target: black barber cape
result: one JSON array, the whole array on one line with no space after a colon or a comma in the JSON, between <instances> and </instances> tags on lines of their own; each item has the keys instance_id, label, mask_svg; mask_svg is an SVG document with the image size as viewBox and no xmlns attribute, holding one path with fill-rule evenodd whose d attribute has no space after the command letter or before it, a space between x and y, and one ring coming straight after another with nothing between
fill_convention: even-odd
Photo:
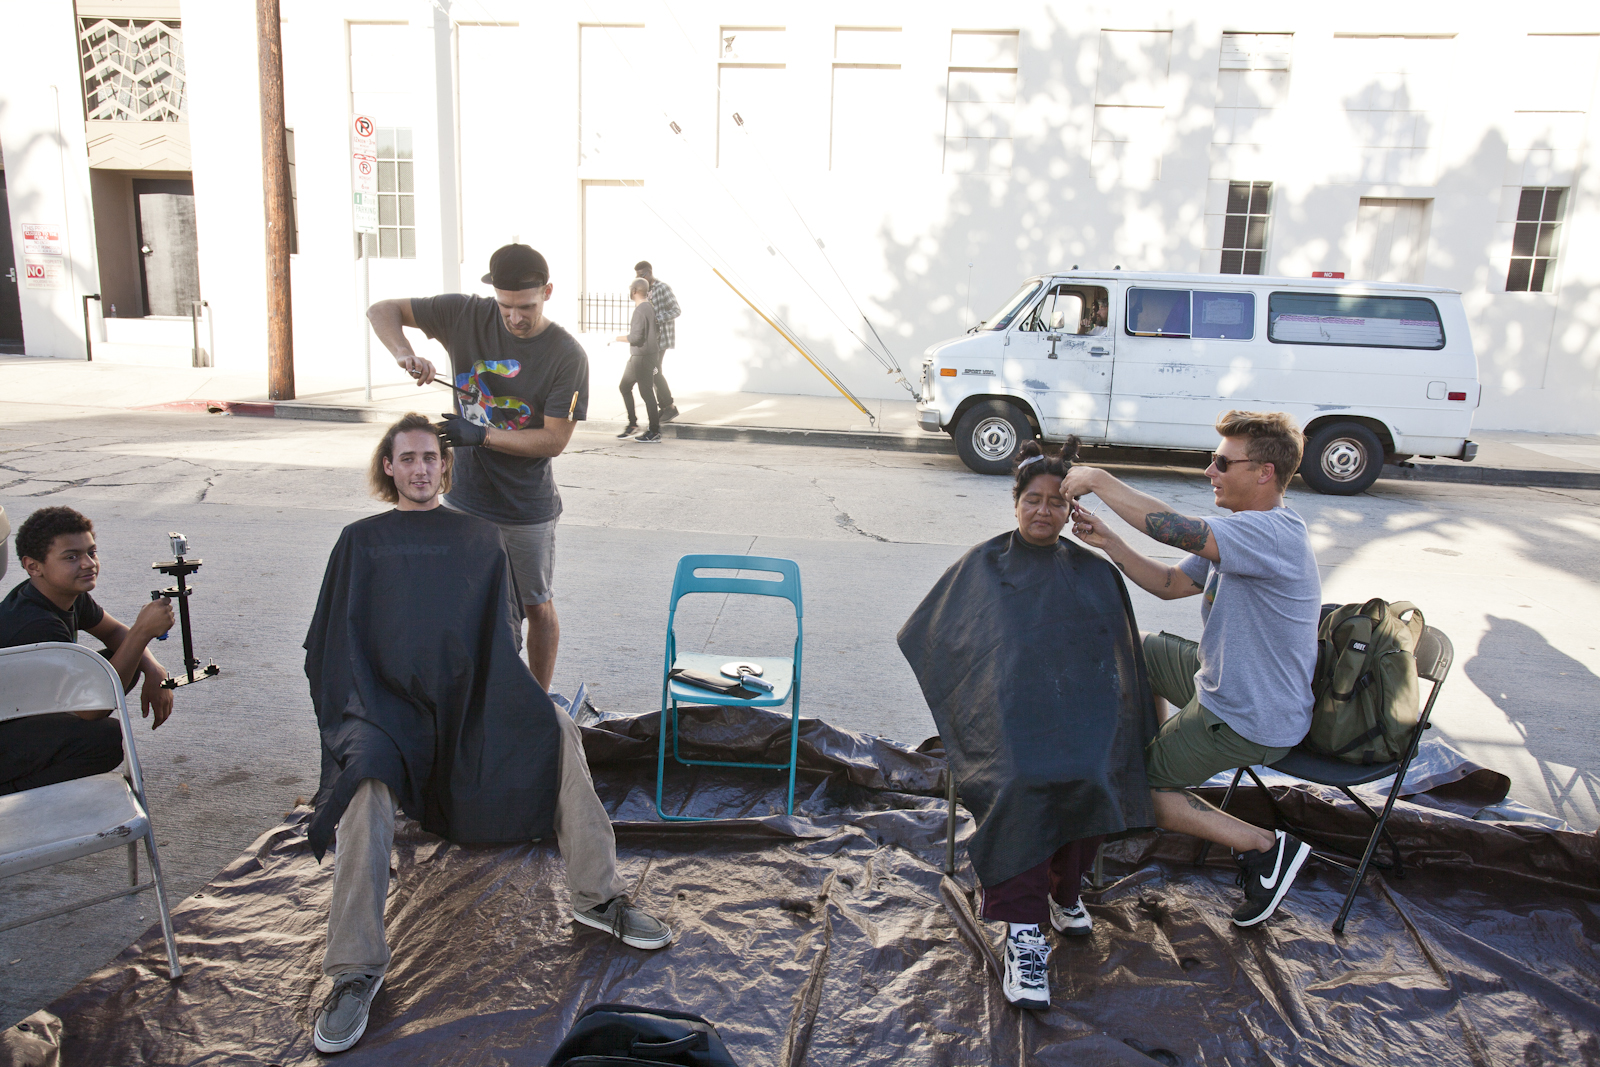
<instances>
[{"instance_id":1,"label":"black barber cape","mask_svg":"<svg viewBox=\"0 0 1600 1067\"><path fill-rule=\"evenodd\" d=\"M330 556L314 618L305 641L307 674L322 741L322 777L308 836L319 860L362 778L379 778L394 790L403 811L429 831L459 843L508 843L547 837L552 833L559 774L559 714L518 653L520 610L514 602L510 566L496 525L441 507L428 511L390 511L347 525Z\"/></svg>"},{"instance_id":2,"label":"black barber cape","mask_svg":"<svg viewBox=\"0 0 1600 1067\"><path fill-rule=\"evenodd\" d=\"M1049 547L1032 546L1013 530L969 549L942 577L898 633L898 643L916 675L940 732L961 799L978 821L968 851L981 883L993 887L1046 861L1062 845L1081 838L1154 825L1142 752L1156 731L1154 708L1131 604L1120 574L1106 560L1064 539Z\"/></svg>"}]
</instances>

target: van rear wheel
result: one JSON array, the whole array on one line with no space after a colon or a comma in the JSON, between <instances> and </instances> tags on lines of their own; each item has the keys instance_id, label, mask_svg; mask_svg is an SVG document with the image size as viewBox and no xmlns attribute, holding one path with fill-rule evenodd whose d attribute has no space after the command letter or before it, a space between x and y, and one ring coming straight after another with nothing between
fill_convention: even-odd
<instances>
[{"instance_id":1,"label":"van rear wheel","mask_svg":"<svg viewBox=\"0 0 1600 1067\"><path fill-rule=\"evenodd\" d=\"M1320 493L1334 495L1356 495L1368 489L1378 478L1384 461L1383 446L1375 433L1364 425L1352 422L1337 422L1319 429L1309 440L1299 472L1310 486Z\"/></svg>"},{"instance_id":2,"label":"van rear wheel","mask_svg":"<svg viewBox=\"0 0 1600 1067\"><path fill-rule=\"evenodd\" d=\"M1010 475L1014 458L1023 443L1035 437L1035 432L1026 414L1011 404L998 400L987 400L975 404L960 419L953 434L954 442L959 456L970 469L983 474Z\"/></svg>"}]
</instances>

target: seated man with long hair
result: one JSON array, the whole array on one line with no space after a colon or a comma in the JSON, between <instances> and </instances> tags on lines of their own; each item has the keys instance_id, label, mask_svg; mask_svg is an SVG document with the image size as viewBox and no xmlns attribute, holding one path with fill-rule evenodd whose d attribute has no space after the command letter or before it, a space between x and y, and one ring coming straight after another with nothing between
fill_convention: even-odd
<instances>
[{"instance_id":1,"label":"seated man with long hair","mask_svg":"<svg viewBox=\"0 0 1600 1067\"><path fill-rule=\"evenodd\" d=\"M306 643L306 668L322 740L323 775L307 837L319 859L339 831L323 970L334 982L315 1023L314 1045L324 1053L344 1051L359 1041L390 960L384 921L396 806L425 829L456 843L515 843L555 836L566 864L574 919L640 949L662 948L673 936L666 924L632 905L617 866L613 828L590 779L578 725L555 707L519 653L521 606L499 528L486 520L439 506L450 480L451 452L424 415L409 414L389 428L374 453L369 477L374 494L397 507L346 526L332 553Z\"/></svg>"}]
</instances>

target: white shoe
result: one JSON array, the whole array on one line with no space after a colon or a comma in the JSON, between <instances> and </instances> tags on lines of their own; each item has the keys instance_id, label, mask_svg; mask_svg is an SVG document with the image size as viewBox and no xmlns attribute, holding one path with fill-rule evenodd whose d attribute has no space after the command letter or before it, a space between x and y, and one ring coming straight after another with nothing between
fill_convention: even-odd
<instances>
[{"instance_id":1,"label":"white shoe","mask_svg":"<svg viewBox=\"0 0 1600 1067\"><path fill-rule=\"evenodd\" d=\"M1092 934L1093 922L1080 896L1070 908L1063 908L1052 898L1048 899L1051 926L1060 934L1071 936L1086 936Z\"/></svg>"},{"instance_id":2,"label":"white shoe","mask_svg":"<svg viewBox=\"0 0 1600 1067\"><path fill-rule=\"evenodd\" d=\"M1003 993L1009 1003L1028 1010L1048 1011L1050 1004L1048 977L1049 943L1036 927L1013 934L1008 933L1005 950Z\"/></svg>"}]
</instances>

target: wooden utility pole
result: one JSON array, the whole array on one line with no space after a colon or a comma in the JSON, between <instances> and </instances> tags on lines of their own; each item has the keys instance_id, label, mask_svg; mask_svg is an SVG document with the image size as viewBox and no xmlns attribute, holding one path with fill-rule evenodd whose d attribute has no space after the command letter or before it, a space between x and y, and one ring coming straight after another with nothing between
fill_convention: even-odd
<instances>
[{"instance_id":1,"label":"wooden utility pole","mask_svg":"<svg viewBox=\"0 0 1600 1067\"><path fill-rule=\"evenodd\" d=\"M291 192L289 180L284 99L280 6L278 0L257 0L259 62L267 264L268 397L276 402L295 398L292 334L290 263Z\"/></svg>"}]
</instances>

